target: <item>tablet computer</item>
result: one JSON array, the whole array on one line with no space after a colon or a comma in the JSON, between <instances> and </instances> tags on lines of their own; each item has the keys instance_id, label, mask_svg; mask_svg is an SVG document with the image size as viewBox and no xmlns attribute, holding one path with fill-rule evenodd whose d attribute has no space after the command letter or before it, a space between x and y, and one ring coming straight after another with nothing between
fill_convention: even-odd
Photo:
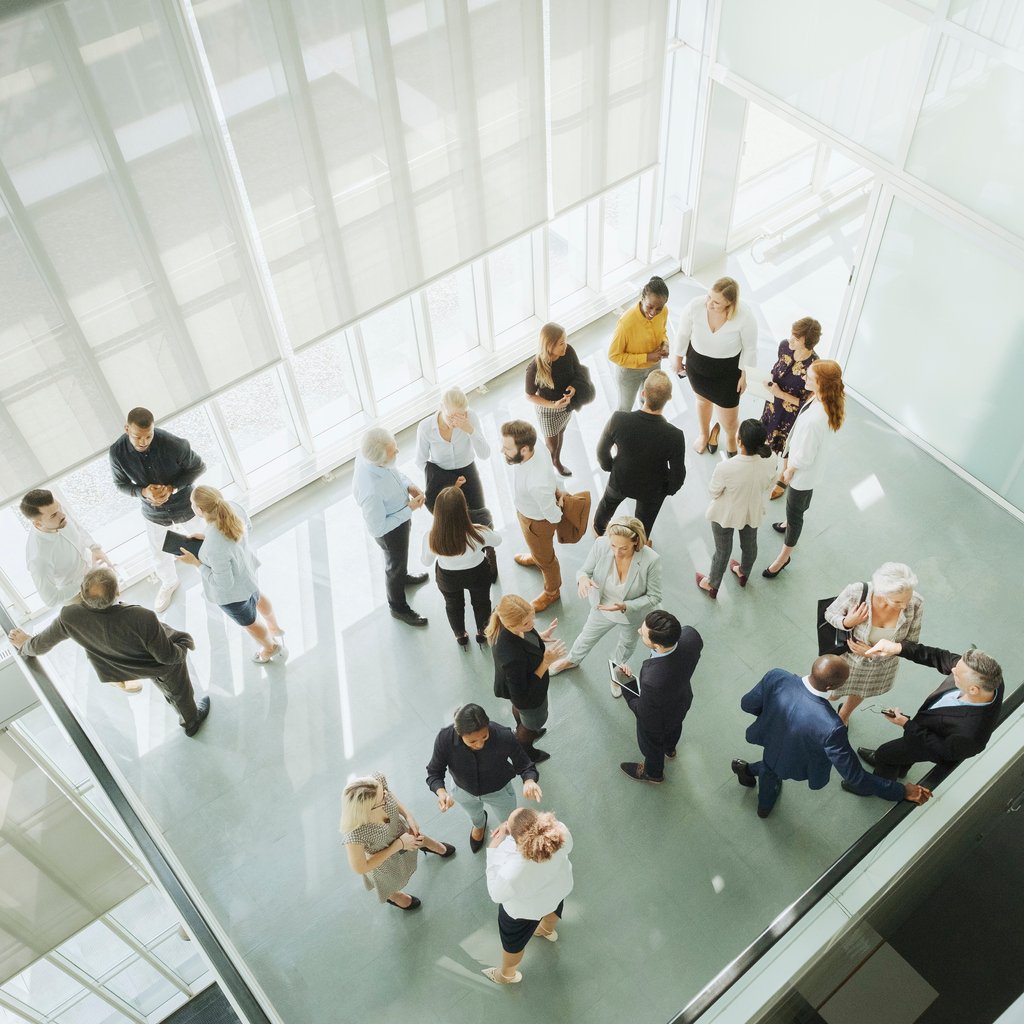
<instances>
[{"instance_id":1,"label":"tablet computer","mask_svg":"<svg viewBox=\"0 0 1024 1024\"><path fill-rule=\"evenodd\" d=\"M182 547L198 558L200 548L203 542L201 539L191 539L186 536L169 529L162 544L162 551L180 557Z\"/></svg>"},{"instance_id":2,"label":"tablet computer","mask_svg":"<svg viewBox=\"0 0 1024 1024\"><path fill-rule=\"evenodd\" d=\"M613 659L609 659L608 664L611 683L612 682L634 695L640 696L640 686L638 677L634 676L627 677L617 669L618 667Z\"/></svg>"}]
</instances>

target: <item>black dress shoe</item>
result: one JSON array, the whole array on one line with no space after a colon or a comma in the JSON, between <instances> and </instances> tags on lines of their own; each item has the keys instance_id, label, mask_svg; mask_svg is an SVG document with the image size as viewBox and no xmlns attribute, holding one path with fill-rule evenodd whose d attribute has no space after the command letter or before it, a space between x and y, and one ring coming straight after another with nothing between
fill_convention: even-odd
<instances>
[{"instance_id":1,"label":"black dress shoe","mask_svg":"<svg viewBox=\"0 0 1024 1024\"><path fill-rule=\"evenodd\" d=\"M749 767L749 763L741 759L735 759L731 761L731 769L736 776L740 784L747 788L756 788L756 779L750 771Z\"/></svg>"},{"instance_id":2,"label":"black dress shoe","mask_svg":"<svg viewBox=\"0 0 1024 1024\"><path fill-rule=\"evenodd\" d=\"M875 755L875 750L863 747L858 747L857 752L862 761L873 768L877 768L877 763Z\"/></svg>"},{"instance_id":3,"label":"black dress shoe","mask_svg":"<svg viewBox=\"0 0 1024 1024\"><path fill-rule=\"evenodd\" d=\"M390 609L391 616L411 626L423 627L428 624L427 618L420 615L410 607L403 609Z\"/></svg>"},{"instance_id":4,"label":"black dress shoe","mask_svg":"<svg viewBox=\"0 0 1024 1024\"><path fill-rule=\"evenodd\" d=\"M525 749L527 754L534 763L534 764L541 763L549 759L551 755L547 752L535 747L529 747Z\"/></svg>"},{"instance_id":5,"label":"black dress shoe","mask_svg":"<svg viewBox=\"0 0 1024 1024\"><path fill-rule=\"evenodd\" d=\"M418 909L422 904L421 900L414 896L410 896L411 903L404 907L390 899L390 898L386 900L387 903L404 911L410 911Z\"/></svg>"},{"instance_id":6,"label":"black dress shoe","mask_svg":"<svg viewBox=\"0 0 1024 1024\"><path fill-rule=\"evenodd\" d=\"M781 522L771 524L774 531L780 534L785 534L787 527L785 523Z\"/></svg>"},{"instance_id":7,"label":"black dress shoe","mask_svg":"<svg viewBox=\"0 0 1024 1024\"><path fill-rule=\"evenodd\" d=\"M428 582L429 576L426 572L421 574L407 574L404 579L404 584L407 586L417 586Z\"/></svg>"},{"instance_id":8,"label":"black dress shoe","mask_svg":"<svg viewBox=\"0 0 1024 1024\"><path fill-rule=\"evenodd\" d=\"M443 859L448 858L455 854L456 850L455 846L447 843L443 843L444 849L444 853L439 853L426 847L422 847L422 852L425 854L432 854L440 857Z\"/></svg>"},{"instance_id":9,"label":"black dress shoe","mask_svg":"<svg viewBox=\"0 0 1024 1024\"><path fill-rule=\"evenodd\" d=\"M197 704L197 717L193 722L185 727L185 733L187 737L194 737L209 714L211 701L209 697L203 697Z\"/></svg>"},{"instance_id":10,"label":"black dress shoe","mask_svg":"<svg viewBox=\"0 0 1024 1024\"><path fill-rule=\"evenodd\" d=\"M479 839L475 839L472 834L472 829L470 836L470 846L471 852L475 854L483 847L487 833L486 829L487 825L487 813L485 810L485 820L482 827L484 835Z\"/></svg>"}]
</instances>

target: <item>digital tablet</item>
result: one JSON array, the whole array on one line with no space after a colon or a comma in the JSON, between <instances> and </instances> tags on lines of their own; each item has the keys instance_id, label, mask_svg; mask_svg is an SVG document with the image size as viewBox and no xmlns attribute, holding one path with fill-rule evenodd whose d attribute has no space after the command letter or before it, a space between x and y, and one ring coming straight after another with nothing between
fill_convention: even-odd
<instances>
[{"instance_id":1,"label":"digital tablet","mask_svg":"<svg viewBox=\"0 0 1024 1024\"><path fill-rule=\"evenodd\" d=\"M635 695L640 697L640 686L638 677L634 676L628 677L620 672L614 660L609 659L608 664L611 682L617 685Z\"/></svg>"},{"instance_id":2,"label":"digital tablet","mask_svg":"<svg viewBox=\"0 0 1024 1024\"><path fill-rule=\"evenodd\" d=\"M172 530L168 530L162 545L162 551L180 557L182 547L198 558L200 548L203 542L201 539L191 539Z\"/></svg>"}]
</instances>

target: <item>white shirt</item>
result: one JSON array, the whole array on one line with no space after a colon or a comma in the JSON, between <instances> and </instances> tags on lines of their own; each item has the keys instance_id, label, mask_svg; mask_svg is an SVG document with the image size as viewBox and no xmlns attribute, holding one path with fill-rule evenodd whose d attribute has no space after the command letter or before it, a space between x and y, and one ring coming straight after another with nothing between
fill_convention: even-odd
<instances>
[{"instance_id":1,"label":"white shirt","mask_svg":"<svg viewBox=\"0 0 1024 1024\"><path fill-rule=\"evenodd\" d=\"M574 843L568 829L561 825L566 837L565 844L547 861L540 863L527 860L521 855L512 837L508 835L498 847L487 849L487 888L492 901L503 905L508 915L518 920L539 920L556 909L560 902L570 894L573 888L572 867L568 857Z\"/></svg>"},{"instance_id":2,"label":"white shirt","mask_svg":"<svg viewBox=\"0 0 1024 1024\"><path fill-rule=\"evenodd\" d=\"M442 469L449 470L461 469L472 463L475 457L486 459L490 454L490 447L486 440L478 417L471 409L467 414L474 431L470 434L459 428L453 428L450 441L445 441L440 432L437 413L419 423L417 434L415 462L422 469L428 461Z\"/></svg>"},{"instance_id":3,"label":"white shirt","mask_svg":"<svg viewBox=\"0 0 1024 1024\"><path fill-rule=\"evenodd\" d=\"M706 297L698 297L685 306L671 355L685 356L688 345L692 345L696 352L709 358L724 359L740 354L740 367L756 366L758 329L755 317L745 303L739 302L735 316L713 333L707 320Z\"/></svg>"},{"instance_id":4,"label":"white shirt","mask_svg":"<svg viewBox=\"0 0 1024 1024\"><path fill-rule=\"evenodd\" d=\"M551 458L546 448L537 447L529 460L511 466L514 488L514 504L517 511L526 518L534 520L546 520L552 523L561 522L562 512L557 503L555 497L557 482Z\"/></svg>"},{"instance_id":5,"label":"white shirt","mask_svg":"<svg viewBox=\"0 0 1024 1024\"><path fill-rule=\"evenodd\" d=\"M429 533L424 535L422 543L422 563L427 566L433 564L435 560L440 568L447 570L461 570L474 568L484 561L483 547L498 547L502 541L502 537L484 526L478 526L478 530L482 534L484 539L483 544L477 547L472 540L468 540L466 549L461 555L447 556L436 555L431 549L429 543Z\"/></svg>"},{"instance_id":6,"label":"white shirt","mask_svg":"<svg viewBox=\"0 0 1024 1024\"><path fill-rule=\"evenodd\" d=\"M26 553L28 570L41 598L47 606L52 607L65 604L79 593L83 577L93 566L91 548L96 546L90 534L69 516L63 528L52 533L42 531L32 526L28 536Z\"/></svg>"},{"instance_id":7,"label":"white shirt","mask_svg":"<svg viewBox=\"0 0 1024 1024\"><path fill-rule=\"evenodd\" d=\"M815 399L807 403L800 411L789 436L787 449L790 468L795 470L789 485L798 490L813 490L820 480L824 471L824 460L821 456L822 445L830 432L826 412L820 401Z\"/></svg>"}]
</instances>

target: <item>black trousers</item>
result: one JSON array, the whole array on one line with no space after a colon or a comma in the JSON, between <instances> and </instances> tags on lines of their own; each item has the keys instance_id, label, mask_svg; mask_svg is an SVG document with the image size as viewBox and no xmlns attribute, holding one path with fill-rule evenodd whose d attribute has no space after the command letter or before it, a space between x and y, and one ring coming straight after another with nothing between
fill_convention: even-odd
<instances>
[{"instance_id":1,"label":"black trousers","mask_svg":"<svg viewBox=\"0 0 1024 1024\"><path fill-rule=\"evenodd\" d=\"M386 590L389 607L394 610L404 610L409 608L405 588L405 579L408 574L408 554L412 522L408 520L382 536L374 539L385 555Z\"/></svg>"},{"instance_id":2,"label":"black trousers","mask_svg":"<svg viewBox=\"0 0 1024 1024\"><path fill-rule=\"evenodd\" d=\"M165 700L177 710L180 725L185 729L194 723L198 715L192 683L186 660L178 664L169 666L161 676L152 676L154 684L163 693Z\"/></svg>"},{"instance_id":3,"label":"black trousers","mask_svg":"<svg viewBox=\"0 0 1024 1024\"><path fill-rule=\"evenodd\" d=\"M614 489L609 482L596 511L593 526L598 535L603 535L610 519L614 517L619 505L628 497L636 497L635 517L641 521L649 539L656 519L666 496L664 491L638 496L625 495Z\"/></svg>"},{"instance_id":4,"label":"black trousers","mask_svg":"<svg viewBox=\"0 0 1024 1024\"><path fill-rule=\"evenodd\" d=\"M791 547L796 546L802 532L805 511L809 508L814 490L798 490L790 486L787 491L786 512L786 519L787 525L784 537L784 545Z\"/></svg>"},{"instance_id":5,"label":"black trousers","mask_svg":"<svg viewBox=\"0 0 1024 1024\"><path fill-rule=\"evenodd\" d=\"M471 522L493 528L494 523L492 513L486 508L482 485L475 463L452 470L444 469L429 461L425 465L425 505L432 514L436 498L440 491L449 486L454 486L459 475L465 477L465 482L461 487L469 509Z\"/></svg>"},{"instance_id":6,"label":"black trousers","mask_svg":"<svg viewBox=\"0 0 1024 1024\"><path fill-rule=\"evenodd\" d=\"M486 556L479 565L468 569L450 570L435 566L435 577L438 588L444 598L446 615L455 635L460 636L465 633L465 592L469 591L477 631L482 632L485 628L491 613L490 591L492 569Z\"/></svg>"},{"instance_id":7,"label":"black trousers","mask_svg":"<svg viewBox=\"0 0 1024 1024\"><path fill-rule=\"evenodd\" d=\"M875 752L875 764L874 773L882 778L893 779L897 778L919 759L912 753L911 744L904 738L898 738L880 745Z\"/></svg>"},{"instance_id":8,"label":"black trousers","mask_svg":"<svg viewBox=\"0 0 1024 1024\"><path fill-rule=\"evenodd\" d=\"M665 755L676 748L681 734L681 725L672 730L658 734L649 733L641 725L638 720L636 730L638 746L645 759L645 773L652 778L662 778L664 774L664 765Z\"/></svg>"}]
</instances>

